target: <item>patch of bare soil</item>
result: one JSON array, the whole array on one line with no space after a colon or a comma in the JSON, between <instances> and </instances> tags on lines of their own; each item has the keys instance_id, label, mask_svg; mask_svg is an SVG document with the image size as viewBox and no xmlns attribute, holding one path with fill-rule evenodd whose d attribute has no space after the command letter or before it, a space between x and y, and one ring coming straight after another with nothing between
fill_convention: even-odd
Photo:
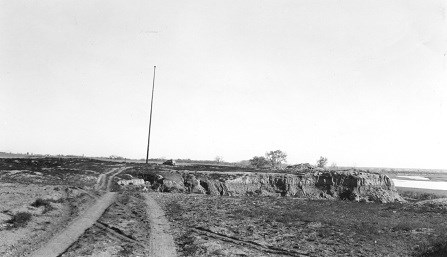
<instances>
[{"instance_id":1,"label":"patch of bare soil","mask_svg":"<svg viewBox=\"0 0 447 257\"><path fill-rule=\"evenodd\" d=\"M81 190L64 186L58 186L26 185L14 183L0 183L0 224L0 256L16 256L27 253L36 248L41 242L46 240L50 237L87 206L92 202L93 198ZM20 216L20 213L30 214L29 220L20 220L12 224L11 221Z\"/></svg>"},{"instance_id":2,"label":"patch of bare soil","mask_svg":"<svg viewBox=\"0 0 447 257\"><path fill-rule=\"evenodd\" d=\"M149 256L148 244L150 236L150 227L149 220L146 213L146 206L144 200L137 192L125 191L120 193L115 203L111 205L93 227L89 228L78 241L71 246L62 256L64 257L73 256Z\"/></svg>"},{"instance_id":3,"label":"patch of bare soil","mask_svg":"<svg viewBox=\"0 0 447 257\"><path fill-rule=\"evenodd\" d=\"M93 190L99 176L114 167L118 167L117 163L111 163L81 158L22 158L12 159L0 159L0 217L0 256L17 256L30 253L63 229L72 220L89 207L102 192Z\"/></svg>"},{"instance_id":4,"label":"patch of bare soil","mask_svg":"<svg viewBox=\"0 0 447 257\"><path fill-rule=\"evenodd\" d=\"M413 205L360 203L341 201L311 200L283 197L227 197L185 194L161 193L156 199L162 207L171 223L171 228L181 256L444 256L442 255L423 255L433 248L431 244L440 240L447 241L445 235L447 228L447 212Z\"/></svg>"}]
</instances>

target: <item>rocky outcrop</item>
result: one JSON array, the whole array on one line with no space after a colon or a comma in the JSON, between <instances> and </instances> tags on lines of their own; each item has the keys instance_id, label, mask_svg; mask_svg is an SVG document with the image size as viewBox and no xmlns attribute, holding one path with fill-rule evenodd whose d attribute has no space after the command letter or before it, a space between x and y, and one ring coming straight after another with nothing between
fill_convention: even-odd
<instances>
[{"instance_id":1,"label":"rocky outcrop","mask_svg":"<svg viewBox=\"0 0 447 257\"><path fill-rule=\"evenodd\" d=\"M134 186L144 185L147 183L142 179L128 179L126 180L122 179L124 180L119 180L117 183L118 185L123 186L136 185Z\"/></svg>"},{"instance_id":2,"label":"rocky outcrop","mask_svg":"<svg viewBox=\"0 0 447 257\"><path fill-rule=\"evenodd\" d=\"M202 171L198 172L186 171L181 171L161 172L155 182L151 181L153 190L165 192L170 192L174 191L191 193L232 196L247 195L284 196L289 196L315 198L336 199L371 202L387 202L404 201L398 194L391 179L385 175L358 170L332 171L319 170L300 174L274 173L230 172L210 172Z\"/></svg>"}]
</instances>

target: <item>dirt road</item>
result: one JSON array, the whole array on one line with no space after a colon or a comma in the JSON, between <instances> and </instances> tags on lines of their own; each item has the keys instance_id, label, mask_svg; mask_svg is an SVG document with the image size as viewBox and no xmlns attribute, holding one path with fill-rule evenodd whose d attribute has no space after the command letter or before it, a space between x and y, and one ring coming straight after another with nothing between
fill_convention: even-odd
<instances>
[{"instance_id":1,"label":"dirt road","mask_svg":"<svg viewBox=\"0 0 447 257\"><path fill-rule=\"evenodd\" d=\"M150 238L149 246L150 252L149 256L156 257L172 257L177 256L175 244L173 238L169 232L169 223L165 217L163 211L157 203L154 198L158 197L158 194L151 193L143 194L146 200L147 208L148 208L147 213L150 220L151 233Z\"/></svg>"},{"instance_id":2,"label":"dirt road","mask_svg":"<svg viewBox=\"0 0 447 257\"><path fill-rule=\"evenodd\" d=\"M105 173L100 175L97 180L95 187L95 190L108 190L110 189L110 185L109 185L112 181L111 179L107 179L107 178L110 174L114 175L111 173L117 172L117 170L120 168L115 168ZM116 175L118 173L114 174Z\"/></svg>"},{"instance_id":3,"label":"dirt road","mask_svg":"<svg viewBox=\"0 0 447 257\"><path fill-rule=\"evenodd\" d=\"M99 179L98 178L97 188L107 190L105 194L98 198L94 204L87 209L87 210L74 220L66 228L51 239L38 250L30 255L34 257L45 257L58 256L64 252L71 245L78 240L81 235L99 219L104 212L116 199L116 192L110 192L110 187L113 177L126 169L125 167L113 169L105 174L101 175Z\"/></svg>"}]
</instances>

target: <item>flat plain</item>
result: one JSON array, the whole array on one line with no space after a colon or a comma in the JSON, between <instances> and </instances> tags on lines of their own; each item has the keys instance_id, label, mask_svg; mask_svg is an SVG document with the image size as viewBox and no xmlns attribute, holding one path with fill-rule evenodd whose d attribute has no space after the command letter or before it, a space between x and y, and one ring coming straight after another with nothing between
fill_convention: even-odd
<instances>
[{"instance_id":1,"label":"flat plain","mask_svg":"<svg viewBox=\"0 0 447 257\"><path fill-rule=\"evenodd\" d=\"M256 172L246 168L230 166L200 165L183 165L172 167L156 164L147 165L135 163L113 162L81 158L18 158L14 159L0 159L0 203L0 256L19 256L30 254L59 233L109 191L117 196L100 218L63 252L60 256L155 256L150 246L154 235L150 209L145 198L150 196L160 208L169 223L168 233L172 235L175 245L172 250L179 256L445 256L447 237L447 202L441 198L446 197L445 192L402 189L398 191L407 199L406 203L381 203L274 196L226 196L199 194L188 192L159 192L161 188L147 182L156 178L158 173L168 171L165 180L177 172L223 172L232 176L238 172ZM145 179L144 184L121 186L116 182L128 179ZM442 180L444 175L436 173L436 177ZM28 213L23 218L19 213Z\"/></svg>"},{"instance_id":2,"label":"flat plain","mask_svg":"<svg viewBox=\"0 0 447 257\"><path fill-rule=\"evenodd\" d=\"M446 209L440 210L411 205L397 204L355 203L344 201L315 200L280 197L224 197L178 194L160 194L157 199L165 209L170 221L174 224L174 234L183 256L233 256L237 253L243 256L298 256L302 255L317 256L403 256L422 255L430 248L434 241L447 239L445 234L447 230Z\"/></svg>"}]
</instances>

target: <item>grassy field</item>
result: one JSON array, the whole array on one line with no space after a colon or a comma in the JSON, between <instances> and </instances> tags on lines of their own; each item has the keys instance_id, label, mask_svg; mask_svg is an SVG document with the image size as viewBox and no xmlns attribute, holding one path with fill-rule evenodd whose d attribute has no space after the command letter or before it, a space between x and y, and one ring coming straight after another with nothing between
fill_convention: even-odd
<instances>
[{"instance_id":1,"label":"grassy field","mask_svg":"<svg viewBox=\"0 0 447 257\"><path fill-rule=\"evenodd\" d=\"M408 200L413 201L427 200L432 199L443 198L447 198L447 190L438 190L426 189L412 188L398 187L397 189L400 195Z\"/></svg>"}]
</instances>

